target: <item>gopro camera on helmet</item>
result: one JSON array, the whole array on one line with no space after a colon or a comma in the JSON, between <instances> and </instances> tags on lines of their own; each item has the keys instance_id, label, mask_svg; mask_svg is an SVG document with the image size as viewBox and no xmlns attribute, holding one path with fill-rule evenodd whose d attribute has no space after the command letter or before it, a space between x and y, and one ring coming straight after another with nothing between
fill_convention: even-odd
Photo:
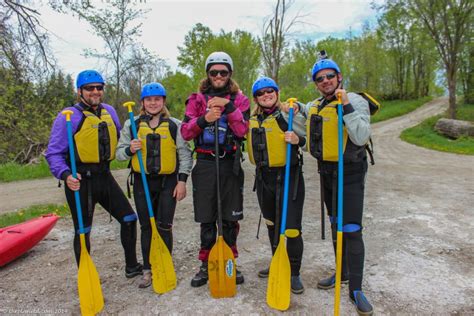
<instances>
[{"instance_id":1,"label":"gopro camera on helmet","mask_svg":"<svg viewBox=\"0 0 474 316\"><path fill-rule=\"evenodd\" d=\"M318 54L318 60L327 59L328 59L328 56L326 51L325 50L321 50Z\"/></svg>"}]
</instances>

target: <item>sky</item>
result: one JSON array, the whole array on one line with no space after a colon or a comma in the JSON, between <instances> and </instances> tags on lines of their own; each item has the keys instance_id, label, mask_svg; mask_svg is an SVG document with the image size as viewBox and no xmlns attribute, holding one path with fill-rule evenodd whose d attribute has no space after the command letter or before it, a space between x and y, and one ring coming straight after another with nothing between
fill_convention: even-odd
<instances>
[{"instance_id":1,"label":"sky","mask_svg":"<svg viewBox=\"0 0 474 316\"><path fill-rule=\"evenodd\" d=\"M229 0L193 1L176 0L172 1L157 0L137 1L137 6L148 11L143 21L142 34L139 40L148 50L165 60L172 70L179 69L177 59L179 52L177 47L183 45L185 35L189 32L196 23L201 23L217 34L221 30L228 32L238 29L250 32L256 36L261 34L262 26L266 18L271 15L275 1L261 0L247 0L233 1ZM365 22L375 25L377 12L371 8L371 0L296 0L288 12L288 16L302 15L302 23L292 29L291 40L306 40L317 41L330 36L339 38L348 36L349 30L354 36L360 33ZM38 5L41 23L48 31L50 38L50 45L61 69L74 76L82 70L88 68L103 69L103 61L83 57L84 49L89 48L101 50L105 47L102 40L96 36L87 22L79 20L71 15L62 14L52 11L46 2ZM93 5L102 6L107 4L107 0L90 0ZM384 0L374 0L379 5Z\"/></svg>"}]
</instances>

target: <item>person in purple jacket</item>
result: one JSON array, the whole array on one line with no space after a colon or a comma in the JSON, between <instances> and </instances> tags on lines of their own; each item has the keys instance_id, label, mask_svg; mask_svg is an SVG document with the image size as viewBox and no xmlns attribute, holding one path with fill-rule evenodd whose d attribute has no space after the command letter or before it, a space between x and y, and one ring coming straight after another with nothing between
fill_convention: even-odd
<instances>
[{"instance_id":1,"label":"person in purple jacket","mask_svg":"<svg viewBox=\"0 0 474 316\"><path fill-rule=\"evenodd\" d=\"M200 232L201 247L199 253L199 258L202 262L200 269L191 282L191 286L198 287L208 283L208 257L211 249L216 242L217 230L217 203L215 154L219 156L221 202L222 206L223 232L224 241L231 247L236 259L238 255L236 243L239 227L238 221L243 218L243 192L244 174L240 164L241 156L241 143L248 130L249 122L249 99L242 94L236 82L231 78L233 70L233 63L231 58L226 52L214 52L208 56L205 66L207 77L201 81L198 93L192 93L186 102L185 117L181 126L181 133L185 141L194 140L197 161L192 171L193 198L195 221L201 223ZM215 152L214 123L218 120L219 130L219 152ZM236 284L244 283L244 278L241 272L237 270L236 275Z\"/></svg>"},{"instance_id":2,"label":"person in purple jacket","mask_svg":"<svg viewBox=\"0 0 474 316\"><path fill-rule=\"evenodd\" d=\"M84 208L82 213L86 239L86 246L90 253L90 234L95 206L97 202L121 224L121 242L124 249L126 263L125 274L128 279L142 274L142 265L136 261L136 227L137 217L123 192L113 177L110 171L110 163L114 158L121 126L116 113L113 107L102 102L104 92L105 82L100 73L94 70L86 70L79 73L76 82L79 103L65 109L73 111L71 118L73 132L75 157L77 166L77 180L72 176L70 164L67 133L65 116L59 113L54 122L46 154L46 159L53 176L65 182L65 191L67 202L71 211L75 230L74 241L74 250L77 263L79 265L80 253L80 244L76 206L74 196L74 191L79 191L81 204Z\"/></svg>"}]
</instances>

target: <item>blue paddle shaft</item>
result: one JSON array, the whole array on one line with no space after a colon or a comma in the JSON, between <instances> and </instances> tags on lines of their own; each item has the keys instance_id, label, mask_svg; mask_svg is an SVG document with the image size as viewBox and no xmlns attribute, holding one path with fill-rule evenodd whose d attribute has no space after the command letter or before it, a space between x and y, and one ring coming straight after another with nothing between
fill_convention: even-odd
<instances>
[{"instance_id":1,"label":"blue paddle shaft","mask_svg":"<svg viewBox=\"0 0 474 316\"><path fill-rule=\"evenodd\" d=\"M337 231L342 232L343 220L343 117L342 104L341 102L337 105L338 121L338 187L337 196L338 200L337 209Z\"/></svg>"},{"instance_id":2,"label":"blue paddle shaft","mask_svg":"<svg viewBox=\"0 0 474 316\"><path fill-rule=\"evenodd\" d=\"M137 150L135 154L136 154L139 162L141 176L144 189L149 215L150 218L154 217L153 212L150 195L146 176L142 157L141 150ZM129 118L130 120L133 137L134 139L138 139L136 126L135 123L134 116L132 111L130 111L129 114Z\"/></svg>"},{"instance_id":3,"label":"blue paddle shaft","mask_svg":"<svg viewBox=\"0 0 474 316\"><path fill-rule=\"evenodd\" d=\"M72 132L72 124L70 120L67 120L66 122L68 141L70 161L71 161L71 166L72 176L77 179L77 174L75 158L74 147ZM84 230L83 223L81 203L80 198L79 191L74 191L75 200L76 204L76 208L78 220L79 228L79 234L85 234Z\"/></svg>"},{"instance_id":4,"label":"blue paddle shaft","mask_svg":"<svg viewBox=\"0 0 474 316\"><path fill-rule=\"evenodd\" d=\"M281 222L280 233L282 236L285 232L286 228L287 213L288 207L289 185L290 172L291 154L291 143L287 143L285 173L284 188L283 205ZM291 106L289 110L288 128L288 132L292 131L293 120L294 110Z\"/></svg>"}]
</instances>

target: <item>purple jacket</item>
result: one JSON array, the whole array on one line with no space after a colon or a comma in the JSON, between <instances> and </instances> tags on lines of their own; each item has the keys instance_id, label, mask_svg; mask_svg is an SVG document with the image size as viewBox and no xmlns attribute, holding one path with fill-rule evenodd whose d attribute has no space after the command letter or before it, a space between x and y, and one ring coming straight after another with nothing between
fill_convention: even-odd
<instances>
[{"instance_id":1,"label":"purple jacket","mask_svg":"<svg viewBox=\"0 0 474 316\"><path fill-rule=\"evenodd\" d=\"M69 150L66 123L66 117L60 113L57 116L53 124L47 150L45 156L51 172L56 178L61 179L64 172L68 175L71 174L71 170L65 161ZM83 115L79 110L72 106L64 109L63 110L72 110L73 112L71 119L73 135L76 133L78 126L82 119ZM118 138L120 135L121 125L115 110L112 106L102 103L101 106L106 109L111 116L116 126Z\"/></svg>"},{"instance_id":2,"label":"purple jacket","mask_svg":"<svg viewBox=\"0 0 474 316\"><path fill-rule=\"evenodd\" d=\"M184 140L189 141L199 136L207 124L204 118L207 108L207 104L205 96L201 93L193 93L188 99L186 103L185 119L181 126L181 133ZM244 117L243 113L249 110L249 99L243 94L238 92L234 102L229 102L225 109L227 113L228 122L230 128L237 137L244 137L248 130L249 122ZM226 96L229 100L230 95Z\"/></svg>"}]
</instances>

